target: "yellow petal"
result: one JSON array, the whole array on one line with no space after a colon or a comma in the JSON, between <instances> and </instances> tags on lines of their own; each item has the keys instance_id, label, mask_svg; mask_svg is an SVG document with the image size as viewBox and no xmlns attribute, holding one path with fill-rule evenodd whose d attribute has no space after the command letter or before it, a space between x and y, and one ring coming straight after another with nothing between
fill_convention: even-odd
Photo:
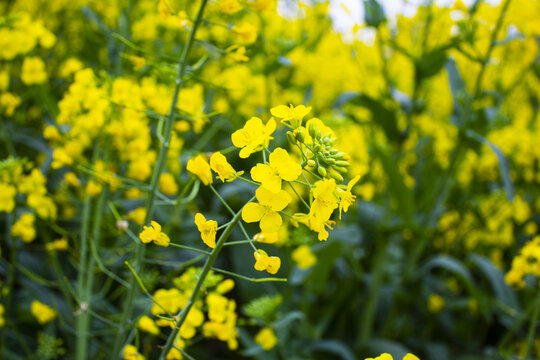
<instances>
[{"instance_id":1,"label":"yellow petal","mask_svg":"<svg viewBox=\"0 0 540 360\"><path fill-rule=\"evenodd\" d=\"M288 118L289 116L289 114L290 108L284 105L280 105L271 109L270 111L272 115L278 118Z\"/></svg>"},{"instance_id":2,"label":"yellow petal","mask_svg":"<svg viewBox=\"0 0 540 360\"><path fill-rule=\"evenodd\" d=\"M246 222L248 223L260 221L263 216L265 211L264 207L257 203L249 203L244 206L244 207L242 211L242 219Z\"/></svg>"},{"instance_id":3,"label":"yellow petal","mask_svg":"<svg viewBox=\"0 0 540 360\"><path fill-rule=\"evenodd\" d=\"M278 231L282 223L282 219L280 215L276 212L266 212L262 218L260 222L260 227L263 233L273 233Z\"/></svg>"}]
</instances>

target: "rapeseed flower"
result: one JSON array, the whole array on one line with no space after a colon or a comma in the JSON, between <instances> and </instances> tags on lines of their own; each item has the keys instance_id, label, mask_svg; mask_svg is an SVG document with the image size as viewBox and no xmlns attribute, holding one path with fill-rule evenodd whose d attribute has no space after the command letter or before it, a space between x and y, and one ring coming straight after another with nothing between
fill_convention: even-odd
<instances>
[{"instance_id":1,"label":"rapeseed flower","mask_svg":"<svg viewBox=\"0 0 540 360\"><path fill-rule=\"evenodd\" d=\"M267 147L270 140L273 139L272 134L276 128L276 123L273 117L264 125L261 119L256 117L251 117L246 123L243 128L234 132L231 136L231 138L233 145L241 149L239 154L240 158L248 158L253 153L261 150Z\"/></svg>"},{"instance_id":2,"label":"rapeseed flower","mask_svg":"<svg viewBox=\"0 0 540 360\"><path fill-rule=\"evenodd\" d=\"M279 257L272 256L268 256L264 250L260 249L254 252L254 256L256 261L254 268L259 271L266 271L271 274L276 274L280 268L281 262Z\"/></svg>"},{"instance_id":3,"label":"rapeseed flower","mask_svg":"<svg viewBox=\"0 0 540 360\"><path fill-rule=\"evenodd\" d=\"M250 223L260 221L260 227L263 233L276 233L279 229L282 223L281 215L278 212L284 209L291 202L291 197L286 191L282 190L275 194L268 190L262 187L259 187L256 192L256 197L259 203L249 203L245 205L242 211L242 218L245 222Z\"/></svg>"},{"instance_id":4,"label":"rapeseed flower","mask_svg":"<svg viewBox=\"0 0 540 360\"><path fill-rule=\"evenodd\" d=\"M356 197L351 191L353 186L357 183L361 176L357 176L351 180L348 184L345 190L338 186L337 189L337 195L339 199L339 219L341 219L342 210L345 212L347 212L350 206L355 201Z\"/></svg>"},{"instance_id":5,"label":"rapeseed flower","mask_svg":"<svg viewBox=\"0 0 540 360\"><path fill-rule=\"evenodd\" d=\"M15 187L5 183L0 183L0 210L8 213L12 212L15 206L15 196L17 192Z\"/></svg>"},{"instance_id":6,"label":"rapeseed flower","mask_svg":"<svg viewBox=\"0 0 540 360\"><path fill-rule=\"evenodd\" d=\"M36 300L31 303L31 313L35 316L37 320L40 324L44 324L52 321L57 317L57 312L52 308Z\"/></svg>"},{"instance_id":7,"label":"rapeseed flower","mask_svg":"<svg viewBox=\"0 0 540 360\"><path fill-rule=\"evenodd\" d=\"M277 338L273 330L269 327L264 327L266 328L261 329L256 335L254 339L256 343L258 343L263 349L267 351L273 348L277 343Z\"/></svg>"},{"instance_id":8,"label":"rapeseed flower","mask_svg":"<svg viewBox=\"0 0 540 360\"><path fill-rule=\"evenodd\" d=\"M25 85L40 84L47 82L47 74L45 71L45 65L42 59L38 57L27 57L24 61L22 66L22 70L21 79Z\"/></svg>"},{"instance_id":9,"label":"rapeseed flower","mask_svg":"<svg viewBox=\"0 0 540 360\"><path fill-rule=\"evenodd\" d=\"M303 105L300 105L295 107L291 104L289 107L282 105L277 106L271 109L270 111L273 116L277 118L280 118L283 123L288 122L293 129L296 129L302 125L302 121L305 116L311 111L311 107L307 107Z\"/></svg>"},{"instance_id":10,"label":"rapeseed flower","mask_svg":"<svg viewBox=\"0 0 540 360\"><path fill-rule=\"evenodd\" d=\"M143 331L154 335L158 335L160 332L159 328L157 326L154 321L149 317L145 315L140 317L137 323L138 328Z\"/></svg>"},{"instance_id":11,"label":"rapeseed flower","mask_svg":"<svg viewBox=\"0 0 540 360\"><path fill-rule=\"evenodd\" d=\"M138 353L138 351L136 347L130 344L129 344L124 347L123 352L123 360L145 360L144 356Z\"/></svg>"},{"instance_id":12,"label":"rapeseed flower","mask_svg":"<svg viewBox=\"0 0 540 360\"><path fill-rule=\"evenodd\" d=\"M224 182L230 182L236 179L236 178L244 173L243 171L236 172L232 166L228 162L225 156L219 152L215 152L210 159L210 166L213 171L217 173L219 178Z\"/></svg>"},{"instance_id":13,"label":"rapeseed flower","mask_svg":"<svg viewBox=\"0 0 540 360\"><path fill-rule=\"evenodd\" d=\"M208 220L200 213L195 214L195 223L198 229L201 234L201 238L206 245L212 248L215 248L216 243L215 239L218 226L217 222L213 220Z\"/></svg>"},{"instance_id":14,"label":"rapeseed flower","mask_svg":"<svg viewBox=\"0 0 540 360\"><path fill-rule=\"evenodd\" d=\"M170 239L166 234L161 232L161 225L155 221L151 221L151 227L144 226L142 231L139 235L140 240L144 243L154 242L157 245L166 247L169 246Z\"/></svg>"},{"instance_id":15,"label":"rapeseed flower","mask_svg":"<svg viewBox=\"0 0 540 360\"><path fill-rule=\"evenodd\" d=\"M11 235L20 237L22 241L28 243L34 240L36 235L36 231L34 227L35 215L31 213L24 213L13 225L11 228Z\"/></svg>"},{"instance_id":16,"label":"rapeseed flower","mask_svg":"<svg viewBox=\"0 0 540 360\"><path fill-rule=\"evenodd\" d=\"M302 245L295 249L292 253L292 258L300 269L307 269L315 265L317 261L317 257L313 253L308 245Z\"/></svg>"},{"instance_id":17,"label":"rapeseed flower","mask_svg":"<svg viewBox=\"0 0 540 360\"><path fill-rule=\"evenodd\" d=\"M173 175L169 173L163 173L160 175L159 182L159 189L163 194L168 195L173 195L177 193L178 191L178 186Z\"/></svg>"},{"instance_id":18,"label":"rapeseed flower","mask_svg":"<svg viewBox=\"0 0 540 360\"><path fill-rule=\"evenodd\" d=\"M254 181L260 182L263 187L274 193L278 193L281 189L281 180L290 181L294 181L301 175L302 171L300 164L290 157L287 151L281 148L277 148L270 154L268 164L258 164L251 169L251 176Z\"/></svg>"},{"instance_id":19,"label":"rapeseed flower","mask_svg":"<svg viewBox=\"0 0 540 360\"><path fill-rule=\"evenodd\" d=\"M200 154L189 160L186 167L188 171L195 175L202 181L204 185L208 185L213 183L212 174L210 166L208 162L204 156Z\"/></svg>"}]
</instances>

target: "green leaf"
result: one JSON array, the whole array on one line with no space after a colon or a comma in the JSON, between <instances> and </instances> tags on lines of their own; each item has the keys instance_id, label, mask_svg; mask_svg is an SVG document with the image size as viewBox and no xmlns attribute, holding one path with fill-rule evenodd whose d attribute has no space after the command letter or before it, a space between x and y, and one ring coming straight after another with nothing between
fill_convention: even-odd
<instances>
[{"instance_id":1,"label":"green leaf","mask_svg":"<svg viewBox=\"0 0 540 360\"><path fill-rule=\"evenodd\" d=\"M388 139L392 141L401 141L402 135L397 126L397 117L394 111L387 108L380 102L372 98L367 95L355 92L343 92L337 99L333 105L334 108L340 108L347 103L366 108L372 113L372 118L373 122L381 126L383 129Z\"/></svg>"},{"instance_id":2,"label":"green leaf","mask_svg":"<svg viewBox=\"0 0 540 360\"><path fill-rule=\"evenodd\" d=\"M513 309L518 309L519 305L515 294L511 287L507 285L504 279L504 274L492 264L490 260L482 256L475 254L471 254L467 258L478 267L489 281L497 298L505 305Z\"/></svg>"},{"instance_id":3,"label":"green leaf","mask_svg":"<svg viewBox=\"0 0 540 360\"><path fill-rule=\"evenodd\" d=\"M334 354L340 358L344 360L355 360L356 358L352 352L343 342L336 340L322 340L314 343L309 347L310 350L315 351L322 351ZM336 359L338 357L332 357L332 359Z\"/></svg>"},{"instance_id":4,"label":"green leaf","mask_svg":"<svg viewBox=\"0 0 540 360\"><path fill-rule=\"evenodd\" d=\"M509 201L513 201L514 197L514 189L510 174L510 170L507 158L506 157L497 145L493 144L493 143L483 136L471 130L467 130L466 134L468 137L486 145L494 152L497 158L501 175L502 180L506 195Z\"/></svg>"},{"instance_id":5,"label":"green leaf","mask_svg":"<svg viewBox=\"0 0 540 360\"><path fill-rule=\"evenodd\" d=\"M422 79L425 79L433 76L440 72L447 62L447 53L448 49L453 45L443 45L430 50L421 56L422 57L415 62L417 82L418 82Z\"/></svg>"},{"instance_id":6,"label":"green leaf","mask_svg":"<svg viewBox=\"0 0 540 360\"><path fill-rule=\"evenodd\" d=\"M412 191L405 185L402 174L400 172L395 160L389 152L381 147L375 145L374 149L377 156L381 159L383 167L388 177L389 182L388 186L392 197L396 200L399 212L404 222L409 224L412 223L412 219L414 211L414 197Z\"/></svg>"},{"instance_id":7,"label":"green leaf","mask_svg":"<svg viewBox=\"0 0 540 360\"><path fill-rule=\"evenodd\" d=\"M430 271L435 268L441 268L446 270L452 273L462 280L463 280L468 289L473 293L475 292L474 282L472 276L470 272L467 268L462 262L455 258L447 255L436 255L431 258L420 268L419 275L420 277L426 274Z\"/></svg>"}]
</instances>

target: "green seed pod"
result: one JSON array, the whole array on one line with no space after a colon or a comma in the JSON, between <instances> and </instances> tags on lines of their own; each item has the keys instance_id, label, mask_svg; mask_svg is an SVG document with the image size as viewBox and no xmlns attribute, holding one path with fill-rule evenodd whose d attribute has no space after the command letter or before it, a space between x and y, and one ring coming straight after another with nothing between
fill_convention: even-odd
<instances>
[{"instance_id":1,"label":"green seed pod","mask_svg":"<svg viewBox=\"0 0 540 360\"><path fill-rule=\"evenodd\" d=\"M350 165L348 161L340 160L341 161L336 161L336 165L338 166L345 167L351 166Z\"/></svg>"},{"instance_id":2,"label":"green seed pod","mask_svg":"<svg viewBox=\"0 0 540 360\"><path fill-rule=\"evenodd\" d=\"M334 179L339 183L343 181L344 179L340 174L331 172L330 175L333 179Z\"/></svg>"},{"instance_id":3,"label":"green seed pod","mask_svg":"<svg viewBox=\"0 0 540 360\"><path fill-rule=\"evenodd\" d=\"M317 126L315 121L312 121L309 125L308 131L310 136L314 138L316 137L317 130Z\"/></svg>"},{"instance_id":4,"label":"green seed pod","mask_svg":"<svg viewBox=\"0 0 540 360\"><path fill-rule=\"evenodd\" d=\"M289 141L293 146L296 145L296 139L292 132L290 131L289 130L286 134Z\"/></svg>"},{"instance_id":5,"label":"green seed pod","mask_svg":"<svg viewBox=\"0 0 540 360\"><path fill-rule=\"evenodd\" d=\"M333 168L334 170L344 174L348 172L348 169L343 167L338 166L334 166Z\"/></svg>"},{"instance_id":6,"label":"green seed pod","mask_svg":"<svg viewBox=\"0 0 540 360\"><path fill-rule=\"evenodd\" d=\"M310 167L314 167L316 166L316 162L313 160L311 159L307 161L307 165Z\"/></svg>"},{"instance_id":7,"label":"green seed pod","mask_svg":"<svg viewBox=\"0 0 540 360\"><path fill-rule=\"evenodd\" d=\"M317 168L317 172L318 172L320 176L325 177L327 174L327 172L325 168L320 166Z\"/></svg>"},{"instance_id":8,"label":"green seed pod","mask_svg":"<svg viewBox=\"0 0 540 360\"><path fill-rule=\"evenodd\" d=\"M300 129L298 129L295 134L296 138L299 142L303 143L305 139L305 133Z\"/></svg>"}]
</instances>

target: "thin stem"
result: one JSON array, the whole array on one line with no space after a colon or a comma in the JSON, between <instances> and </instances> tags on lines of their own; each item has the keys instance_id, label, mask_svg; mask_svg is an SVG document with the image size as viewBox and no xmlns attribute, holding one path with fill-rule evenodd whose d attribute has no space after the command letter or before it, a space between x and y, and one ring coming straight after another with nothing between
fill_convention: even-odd
<instances>
[{"instance_id":1,"label":"thin stem","mask_svg":"<svg viewBox=\"0 0 540 360\"><path fill-rule=\"evenodd\" d=\"M310 207L305 201L299 194L294 187L291 182L287 181L287 182L297 196L306 207L309 211L310 209Z\"/></svg>"},{"instance_id":2,"label":"thin stem","mask_svg":"<svg viewBox=\"0 0 540 360\"><path fill-rule=\"evenodd\" d=\"M262 278L258 278L248 277L232 272L217 268L212 267L212 270L216 272L239 278L244 280L256 283L261 282L287 282L287 278L276 278L272 277Z\"/></svg>"},{"instance_id":3,"label":"thin stem","mask_svg":"<svg viewBox=\"0 0 540 360\"><path fill-rule=\"evenodd\" d=\"M156 166L153 173L148 200L146 208L145 224L147 225L153 214L154 207L155 193L158 187L160 175L165 165L171 134L175 114L180 91L183 85L184 77L188 61L195 38L195 35L200 24L207 0L202 0L187 42L180 57L174 92L167 120L164 129L164 141L160 149ZM136 287L134 285L135 279L130 281L130 287L126 296L125 303L120 322L120 330L116 338L111 356L117 358L125 336L126 326L132 311ZM139 243L136 251L134 268L138 273L142 268L145 250L144 244Z\"/></svg>"},{"instance_id":4,"label":"thin stem","mask_svg":"<svg viewBox=\"0 0 540 360\"><path fill-rule=\"evenodd\" d=\"M237 241L233 241L225 243L224 246L229 246L243 244L251 243L252 240L241 240Z\"/></svg>"},{"instance_id":5,"label":"thin stem","mask_svg":"<svg viewBox=\"0 0 540 360\"><path fill-rule=\"evenodd\" d=\"M240 219L242 210L238 210L230 224L221 235L214 248L211 254L207 259L199 276L196 284L191 294L187 304L178 314L178 320L175 327L171 333L170 333L166 343L160 355L159 360L165 360L166 356L172 347L180 328L186 319L192 306L193 306L198 297L201 287L205 280L216 259L224 244ZM206 2L203 0L203 4Z\"/></svg>"},{"instance_id":6,"label":"thin stem","mask_svg":"<svg viewBox=\"0 0 540 360\"><path fill-rule=\"evenodd\" d=\"M7 278L7 295L5 303L5 309L4 313L6 318L12 314L11 309L11 303L17 260L16 262L17 254L17 243L15 238L11 236L11 225L13 221L13 213L7 213L6 216L6 228L5 230L6 242L10 244L10 257L9 270ZM3 353L5 348L6 338L8 325L6 324L2 331L1 352Z\"/></svg>"},{"instance_id":7,"label":"thin stem","mask_svg":"<svg viewBox=\"0 0 540 360\"><path fill-rule=\"evenodd\" d=\"M258 186L260 186L260 184L251 180L248 179L241 176L238 176L237 178L245 182Z\"/></svg>"},{"instance_id":8,"label":"thin stem","mask_svg":"<svg viewBox=\"0 0 540 360\"><path fill-rule=\"evenodd\" d=\"M538 319L540 311L540 298L540 292L537 296L538 300L536 301L536 305L534 309L534 312L529 326L526 344L525 353L524 359L527 359L529 355L531 347L533 346L535 338L535 331L538 321Z\"/></svg>"},{"instance_id":9,"label":"thin stem","mask_svg":"<svg viewBox=\"0 0 540 360\"><path fill-rule=\"evenodd\" d=\"M187 246L174 243L169 243L169 246L171 246L188 250L196 252L209 256L210 254L209 252L195 248Z\"/></svg>"}]
</instances>

